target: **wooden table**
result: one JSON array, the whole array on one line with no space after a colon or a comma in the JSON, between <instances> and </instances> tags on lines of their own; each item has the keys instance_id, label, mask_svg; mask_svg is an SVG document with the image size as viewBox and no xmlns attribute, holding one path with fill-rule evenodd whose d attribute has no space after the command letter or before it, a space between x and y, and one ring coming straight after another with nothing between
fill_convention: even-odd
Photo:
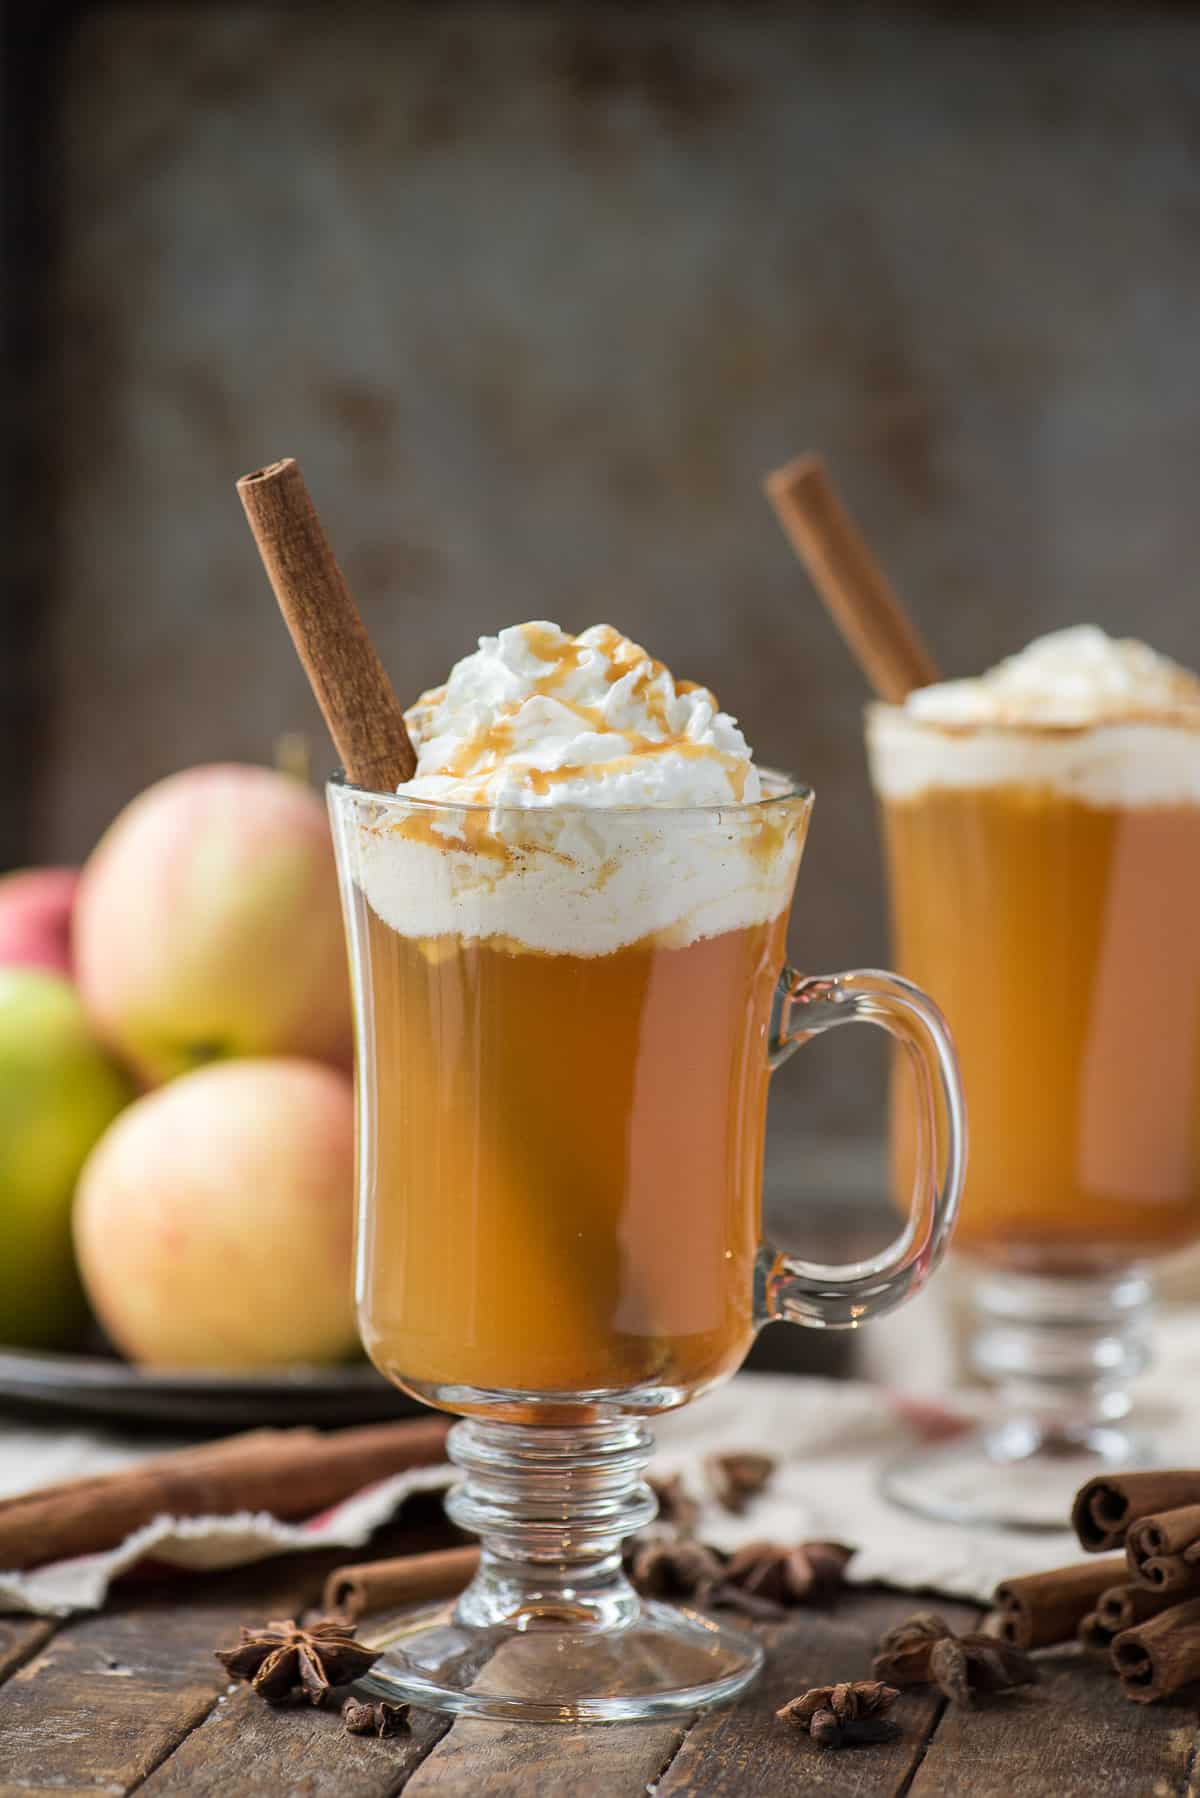
<instances>
[{"instance_id":1,"label":"wooden table","mask_svg":"<svg viewBox=\"0 0 1200 1798\"><path fill-rule=\"evenodd\" d=\"M790 1798L794 1794L929 1798L1172 1798L1195 1794L1194 1769L1200 1769L1200 1718L1193 1703L1139 1708L1120 1698L1112 1678L1071 1651L1043 1657L1043 1682L1028 1694L992 1700L964 1713L921 1691L904 1694L896 1707L904 1738L893 1745L824 1752L772 1716L779 1704L810 1685L866 1675L877 1635L925 1601L882 1591L848 1592L827 1608L802 1611L764 1631L770 1654L765 1674L740 1703L692 1722L568 1730L417 1716L411 1736L382 1740L347 1736L336 1712L270 1708L242 1687L230 1692L212 1649L235 1639L239 1623L298 1614L317 1599L331 1556L309 1556L274 1562L237 1574L127 1588L103 1614L56 1625L40 1620L0 1619L0 1798L142 1793L148 1798L410 1798L527 1798L686 1798ZM966 1606L937 1604L952 1622L965 1626L976 1614Z\"/></svg>"}]
</instances>

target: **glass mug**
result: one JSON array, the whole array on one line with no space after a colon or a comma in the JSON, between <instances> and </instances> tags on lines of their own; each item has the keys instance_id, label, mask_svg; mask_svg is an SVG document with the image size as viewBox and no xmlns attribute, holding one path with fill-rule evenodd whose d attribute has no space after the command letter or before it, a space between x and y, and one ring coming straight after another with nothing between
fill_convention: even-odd
<instances>
[{"instance_id":1,"label":"glass mug","mask_svg":"<svg viewBox=\"0 0 1200 1798\"><path fill-rule=\"evenodd\" d=\"M1106 1467L1154 1459L1154 1446L1127 1431L1128 1381L1147 1363L1150 1296L1146 1265L1200 1238L1200 933L1200 732L1185 723L1156 720L1051 730L1024 727L940 729L880 703L868 709L867 737L889 868L896 958L908 975L934 985L955 1032L972 1119L972 1161L955 1245L977 1264L970 1355L975 1368L999 1387L995 1413L983 1428L889 1468L884 1487L899 1503L942 1519L1062 1530L1077 1486ZM893 1120L893 1159L900 1193L914 1152L903 1101Z\"/></svg>"},{"instance_id":2,"label":"glass mug","mask_svg":"<svg viewBox=\"0 0 1200 1798\"><path fill-rule=\"evenodd\" d=\"M740 1691L762 1662L758 1643L697 1613L639 1599L623 1573L621 1541L653 1519L656 1504L641 1475L652 1448L646 1416L685 1403L733 1373L760 1325L777 1317L817 1327L851 1327L894 1307L919 1289L942 1255L963 1183L964 1123L955 1056L937 1008L909 983L875 971L807 978L783 966L787 919L813 795L784 776L766 775L761 801L717 808L505 808L448 805L330 784L329 795L348 936L356 1014L358 1140L356 1290L362 1340L376 1366L412 1395L465 1418L451 1432L448 1451L464 1477L446 1501L452 1519L482 1539L480 1573L459 1600L407 1617L375 1637L388 1650L369 1678L376 1691L447 1711L542 1720L637 1718L695 1709ZM902 1047L914 1072L914 1192L906 1226L885 1253L844 1267L794 1260L761 1245L758 1222L769 1072L815 1034L854 1020L881 1025ZM741 918L729 911L726 863L738 871Z\"/></svg>"}]
</instances>

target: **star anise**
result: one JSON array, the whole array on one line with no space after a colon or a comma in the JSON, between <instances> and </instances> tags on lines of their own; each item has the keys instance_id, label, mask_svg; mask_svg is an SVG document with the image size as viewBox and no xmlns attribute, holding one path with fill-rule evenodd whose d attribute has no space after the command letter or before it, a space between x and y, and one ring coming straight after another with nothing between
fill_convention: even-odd
<instances>
[{"instance_id":1,"label":"star anise","mask_svg":"<svg viewBox=\"0 0 1200 1798\"><path fill-rule=\"evenodd\" d=\"M647 1475L647 1481L658 1502L657 1523L673 1530L681 1536L692 1536L699 1513L699 1505L687 1490L679 1473L668 1475Z\"/></svg>"},{"instance_id":2,"label":"star anise","mask_svg":"<svg viewBox=\"0 0 1200 1798\"><path fill-rule=\"evenodd\" d=\"M821 1747L839 1747L855 1743L891 1741L900 1734L899 1726L885 1715L898 1696L896 1689L880 1681L858 1681L814 1688L785 1704L776 1714L779 1719L802 1727Z\"/></svg>"},{"instance_id":3,"label":"star anise","mask_svg":"<svg viewBox=\"0 0 1200 1798\"><path fill-rule=\"evenodd\" d=\"M751 1498L763 1489L775 1469L776 1461L770 1455L749 1451L736 1451L709 1455L704 1462L705 1476L713 1497L726 1511L738 1515L744 1513Z\"/></svg>"},{"instance_id":4,"label":"star anise","mask_svg":"<svg viewBox=\"0 0 1200 1798\"><path fill-rule=\"evenodd\" d=\"M650 1541L636 1548L629 1572L636 1587L647 1596L669 1598L696 1597L702 1604L723 1574L723 1560L717 1551L694 1539Z\"/></svg>"},{"instance_id":5,"label":"star anise","mask_svg":"<svg viewBox=\"0 0 1200 1798\"><path fill-rule=\"evenodd\" d=\"M315 1705L321 1703L331 1687L350 1683L373 1665L380 1655L354 1641L355 1626L324 1616L300 1628L293 1620L272 1621L258 1629L241 1628L238 1646L217 1652L216 1657L233 1679L249 1682L257 1695L275 1704L306 1696Z\"/></svg>"},{"instance_id":6,"label":"star anise","mask_svg":"<svg viewBox=\"0 0 1200 1798\"><path fill-rule=\"evenodd\" d=\"M342 1716L345 1728L351 1734L390 1737L410 1729L409 1704L384 1701L370 1704L349 1696L342 1707Z\"/></svg>"},{"instance_id":7,"label":"star anise","mask_svg":"<svg viewBox=\"0 0 1200 1798\"><path fill-rule=\"evenodd\" d=\"M843 1584L844 1571L853 1551L841 1544L820 1541L801 1543L790 1547L770 1542L752 1542L735 1551L726 1564L711 1601L764 1619L781 1616L791 1607L831 1595Z\"/></svg>"},{"instance_id":8,"label":"star anise","mask_svg":"<svg viewBox=\"0 0 1200 1798\"><path fill-rule=\"evenodd\" d=\"M1023 1650L981 1631L958 1636L941 1616L921 1612L884 1634L871 1667L876 1676L903 1685L933 1682L947 1698L969 1706L976 1694L1006 1691L1038 1681L1037 1666Z\"/></svg>"},{"instance_id":9,"label":"star anise","mask_svg":"<svg viewBox=\"0 0 1200 1798\"><path fill-rule=\"evenodd\" d=\"M886 1632L879 1641L871 1669L877 1678L895 1682L899 1686L928 1682L930 1678L930 1655L936 1642L953 1634L949 1625L938 1613L918 1612Z\"/></svg>"}]
</instances>

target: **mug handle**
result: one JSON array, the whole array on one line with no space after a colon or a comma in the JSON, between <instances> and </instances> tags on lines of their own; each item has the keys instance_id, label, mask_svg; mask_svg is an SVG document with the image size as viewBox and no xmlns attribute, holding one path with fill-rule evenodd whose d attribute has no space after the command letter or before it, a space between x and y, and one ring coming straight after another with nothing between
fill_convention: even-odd
<instances>
[{"instance_id":1,"label":"mug handle","mask_svg":"<svg viewBox=\"0 0 1200 1798\"><path fill-rule=\"evenodd\" d=\"M882 1027L903 1047L914 1076L916 1123L914 1178L907 1224L887 1249L863 1261L832 1266L786 1256L765 1245L760 1261L764 1321L780 1319L815 1328L849 1328L891 1311L919 1291L942 1257L956 1218L966 1165L966 1116L958 1064L947 1024L933 1001L917 986L889 972L862 970L829 976L805 976L785 967L776 986L768 1048L769 1067L774 1071L801 1045L831 1028L860 1021Z\"/></svg>"}]
</instances>

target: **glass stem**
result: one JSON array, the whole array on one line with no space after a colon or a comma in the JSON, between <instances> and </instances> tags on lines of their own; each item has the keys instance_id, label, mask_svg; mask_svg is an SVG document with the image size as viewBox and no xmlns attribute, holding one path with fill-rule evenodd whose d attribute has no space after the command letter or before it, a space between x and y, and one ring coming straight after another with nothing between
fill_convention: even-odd
<instances>
[{"instance_id":1,"label":"glass stem","mask_svg":"<svg viewBox=\"0 0 1200 1798\"><path fill-rule=\"evenodd\" d=\"M1001 1454L1016 1455L1040 1450L1071 1452L1090 1448L1111 1455L1123 1433L1115 1428L1131 1407L1128 1383L1148 1365L1152 1285L1143 1271L1137 1268L1106 1276L1058 1278L1006 1273L987 1274L978 1280L974 1292L976 1333L970 1350L973 1368L999 1387L999 1419L989 1432Z\"/></svg>"},{"instance_id":2,"label":"glass stem","mask_svg":"<svg viewBox=\"0 0 1200 1798\"><path fill-rule=\"evenodd\" d=\"M641 1603L622 1566L622 1542L654 1518L658 1502L641 1476L653 1450L653 1435L640 1419L630 1419L566 1428L469 1419L458 1423L448 1437L448 1455L465 1476L445 1501L453 1522L481 1538L480 1570L456 1606L458 1622L480 1627L502 1624L521 1630L542 1627L587 1629L623 1627L638 1618Z\"/></svg>"}]
</instances>

